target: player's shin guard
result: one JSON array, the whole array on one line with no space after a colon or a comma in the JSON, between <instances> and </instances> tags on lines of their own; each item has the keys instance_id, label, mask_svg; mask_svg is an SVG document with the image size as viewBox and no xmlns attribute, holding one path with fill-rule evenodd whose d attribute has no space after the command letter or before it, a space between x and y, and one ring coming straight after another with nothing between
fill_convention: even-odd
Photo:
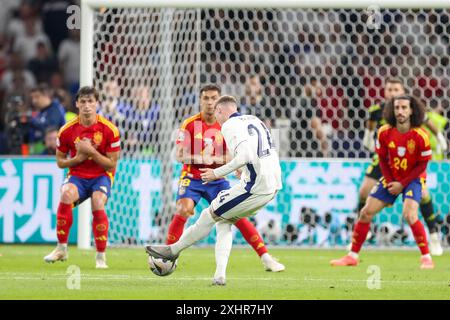
<instances>
[{"instance_id":1,"label":"player's shin guard","mask_svg":"<svg viewBox=\"0 0 450 320\"><path fill-rule=\"evenodd\" d=\"M246 218L242 218L235 223L235 225L240 231L245 239L253 248L257 252L258 256L262 256L263 254L268 252L263 240L259 233L256 229L254 225Z\"/></svg>"},{"instance_id":2,"label":"player's shin guard","mask_svg":"<svg viewBox=\"0 0 450 320\"><path fill-rule=\"evenodd\" d=\"M420 250L422 255L424 255L429 254L429 250L426 235L425 229L423 225L420 220L417 220L414 224L410 225L413 234L417 244Z\"/></svg>"},{"instance_id":3,"label":"player's shin guard","mask_svg":"<svg viewBox=\"0 0 450 320\"><path fill-rule=\"evenodd\" d=\"M182 216L178 214L175 214L169 226L168 233L166 241L166 244L169 245L174 243L178 241L183 233L184 227L187 220L187 217Z\"/></svg>"},{"instance_id":4,"label":"player's shin guard","mask_svg":"<svg viewBox=\"0 0 450 320\"><path fill-rule=\"evenodd\" d=\"M355 253L359 253L364 242L365 241L370 228L370 222L365 223L367 222L358 221L355 226L352 237L352 243L351 252Z\"/></svg>"},{"instance_id":5,"label":"player's shin guard","mask_svg":"<svg viewBox=\"0 0 450 320\"><path fill-rule=\"evenodd\" d=\"M425 221L427 225L428 229L430 233L434 233L438 231L437 224L437 218L434 212L433 204L431 198L432 197L427 196L429 197L424 198L420 204L420 210Z\"/></svg>"},{"instance_id":6,"label":"player's shin guard","mask_svg":"<svg viewBox=\"0 0 450 320\"><path fill-rule=\"evenodd\" d=\"M202 239L208 235L215 223L215 221L212 217L209 211L209 208L205 208L202 212L200 216L196 222L184 231L183 235L180 237L179 241L171 245L170 247L173 254L179 254L179 252L189 247L198 241Z\"/></svg>"},{"instance_id":7,"label":"player's shin guard","mask_svg":"<svg viewBox=\"0 0 450 320\"><path fill-rule=\"evenodd\" d=\"M104 210L95 210L97 211L93 211L93 232L96 246L97 252L104 252L107 246L108 228L109 227L108 220L106 213Z\"/></svg>"},{"instance_id":8,"label":"player's shin guard","mask_svg":"<svg viewBox=\"0 0 450 320\"><path fill-rule=\"evenodd\" d=\"M70 230L73 221L72 210L72 204L67 204L60 202L58 207L57 214L57 224L56 228L57 232L58 243L63 244L67 244Z\"/></svg>"}]
</instances>

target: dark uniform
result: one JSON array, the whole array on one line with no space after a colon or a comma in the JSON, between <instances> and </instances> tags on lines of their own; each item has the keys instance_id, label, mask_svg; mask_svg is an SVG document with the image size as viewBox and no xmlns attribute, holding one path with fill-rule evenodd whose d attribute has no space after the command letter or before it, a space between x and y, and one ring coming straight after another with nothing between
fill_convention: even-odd
<instances>
[{"instance_id":1,"label":"dark uniform","mask_svg":"<svg viewBox=\"0 0 450 320\"><path fill-rule=\"evenodd\" d=\"M375 139L378 129L386 123L383 117L383 112L385 104L383 101L382 103L373 105L369 109L369 120L377 122L377 126L373 138ZM372 158L372 162L366 171L365 176L374 179L378 181L382 176L381 169L380 170L378 155L375 153Z\"/></svg>"}]
</instances>

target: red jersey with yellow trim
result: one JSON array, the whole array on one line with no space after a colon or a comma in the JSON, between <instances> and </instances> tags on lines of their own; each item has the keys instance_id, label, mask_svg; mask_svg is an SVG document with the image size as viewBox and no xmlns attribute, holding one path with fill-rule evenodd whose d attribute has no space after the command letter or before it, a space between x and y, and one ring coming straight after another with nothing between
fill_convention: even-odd
<instances>
[{"instance_id":1,"label":"red jersey with yellow trim","mask_svg":"<svg viewBox=\"0 0 450 320\"><path fill-rule=\"evenodd\" d=\"M380 158L389 158L389 166L393 176L396 181L399 181L403 178L408 175L418 162L430 160L432 155L429 139L427 132L421 128L414 128L405 133L400 133L396 128L389 125L383 125L378 131L378 138L376 144L376 151ZM426 170L419 176L422 178L426 178Z\"/></svg>"},{"instance_id":2,"label":"red jersey with yellow trim","mask_svg":"<svg viewBox=\"0 0 450 320\"><path fill-rule=\"evenodd\" d=\"M220 130L222 126L217 122L209 126L205 121L203 121L201 113L199 113L185 120L179 130L176 142L178 144L182 144L191 156L196 155L201 155L206 152L213 156L221 156L226 154L226 145ZM222 166L219 164L206 165L202 164L192 163L192 164L183 164L182 176L185 176L196 179L201 179L201 173L200 168L212 168L212 169Z\"/></svg>"},{"instance_id":3,"label":"red jersey with yellow trim","mask_svg":"<svg viewBox=\"0 0 450 320\"><path fill-rule=\"evenodd\" d=\"M78 117L67 123L59 130L57 144L57 149L66 154L70 152L70 157L74 157L77 151L75 147L75 143L84 138L88 138L100 154L105 155L107 153L120 151L120 136L118 128L104 117L97 115L97 122L88 127L82 126ZM90 179L104 175L113 178L116 170L107 171L94 161L89 158L76 166L69 168L69 174L77 177Z\"/></svg>"}]
</instances>

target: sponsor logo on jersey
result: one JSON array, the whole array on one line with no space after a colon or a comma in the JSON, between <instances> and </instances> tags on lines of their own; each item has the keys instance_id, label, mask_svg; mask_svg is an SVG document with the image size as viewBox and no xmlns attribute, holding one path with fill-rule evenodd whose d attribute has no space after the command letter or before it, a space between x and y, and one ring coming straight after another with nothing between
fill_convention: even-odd
<instances>
[{"instance_id":1,"label":"sponsor logo on jersey","mask_svg":"<svg viewBox=\"0 0 450 320\"><path fill-rule=\"evenodd\" d=\"M407 141L407 148L409 153L412 154L415 152L416 145L414 140L411 139Z\"/></svg>"},{"instance_id":2,"label":"sponsor logo on jersey","mask_svg":"<svg viewBox=\"0 0 450 320\"><path fill-rule=\"evenodd\" d=\"M394 149L396 148L396 146L394 142L395 141L391 141L388 146L389 148Z\"/></svg>"},{"instance_id":3,"label":"sponsor logo on jersey","mask_svg":"<svg viewBox=\"0 0 450 320\"><path fill-rule=\"evenodd\" d=\"M413 191L411 190L407 192L406 195L406 196L411 197L413 197Z\"/></svg>"},{"instance_id":4,"label":"sponsor logo on jersey","mask_svg":"<svg viewBox=\"0 0 450 320\"><path fill-rule=\"evenodd\" d=\"M397 149L397 153L399 157L401 157L405 156L406 152L406 148L404 147L398 147Z\"/></svg>"}]
</instances>

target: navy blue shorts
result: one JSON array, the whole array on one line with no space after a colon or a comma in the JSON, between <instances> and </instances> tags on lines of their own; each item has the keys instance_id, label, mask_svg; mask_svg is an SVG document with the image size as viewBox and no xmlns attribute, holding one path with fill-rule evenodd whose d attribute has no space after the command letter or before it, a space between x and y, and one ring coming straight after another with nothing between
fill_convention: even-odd
<instances>
[{"instance_id":1,"label":"navy blue shorts","mask_svg":"<svg viewBox=\"0 0 450 320\"><path fill-rule=\"evenodd\" d=\"M422 197L422 192L426 187L425 180L421 178L417 178L411 182L408 186L403 189L402 194L403 201L408 198L412 199L420 204ZM395 201L399 195L391 195L387 189L387 184L384 178L381 178L371 193L370 196L392 205Z\"/></svg>"},{"instance_id":2,"label":"navy blue shorts","mask_svg":"<svg viewBox=\"0 0 450 320\"><path fill-rule=\"evenodd\" d=\"M111 179L106 176L101 176L96 178L88 179L78 177L74 176L69 176L64 182L63 184L70 183L74 184L78 190L79 198L74 204L75 206L81 203L87 199L92 196L93 192L98 191L102 192L109 198L110 194L111 184Z\"/></svg>"},{"instance_id":3,"label":"navy blue shorts","mask_svg":"<svg viewBox=\"0 0 450 320\"><path fill-rule=\"evenodd\" d=\"M202 197L207 200L209 204L214 200L220 191L230 189L230 185L227 179L221 179L210 182L206 184L203 184L203 181L199 179L194 179L186 177L183 177L179 182L177 197L177 201L184 198L189 198L193 200L196 205Z\"/></svg>"}]
</instances>

